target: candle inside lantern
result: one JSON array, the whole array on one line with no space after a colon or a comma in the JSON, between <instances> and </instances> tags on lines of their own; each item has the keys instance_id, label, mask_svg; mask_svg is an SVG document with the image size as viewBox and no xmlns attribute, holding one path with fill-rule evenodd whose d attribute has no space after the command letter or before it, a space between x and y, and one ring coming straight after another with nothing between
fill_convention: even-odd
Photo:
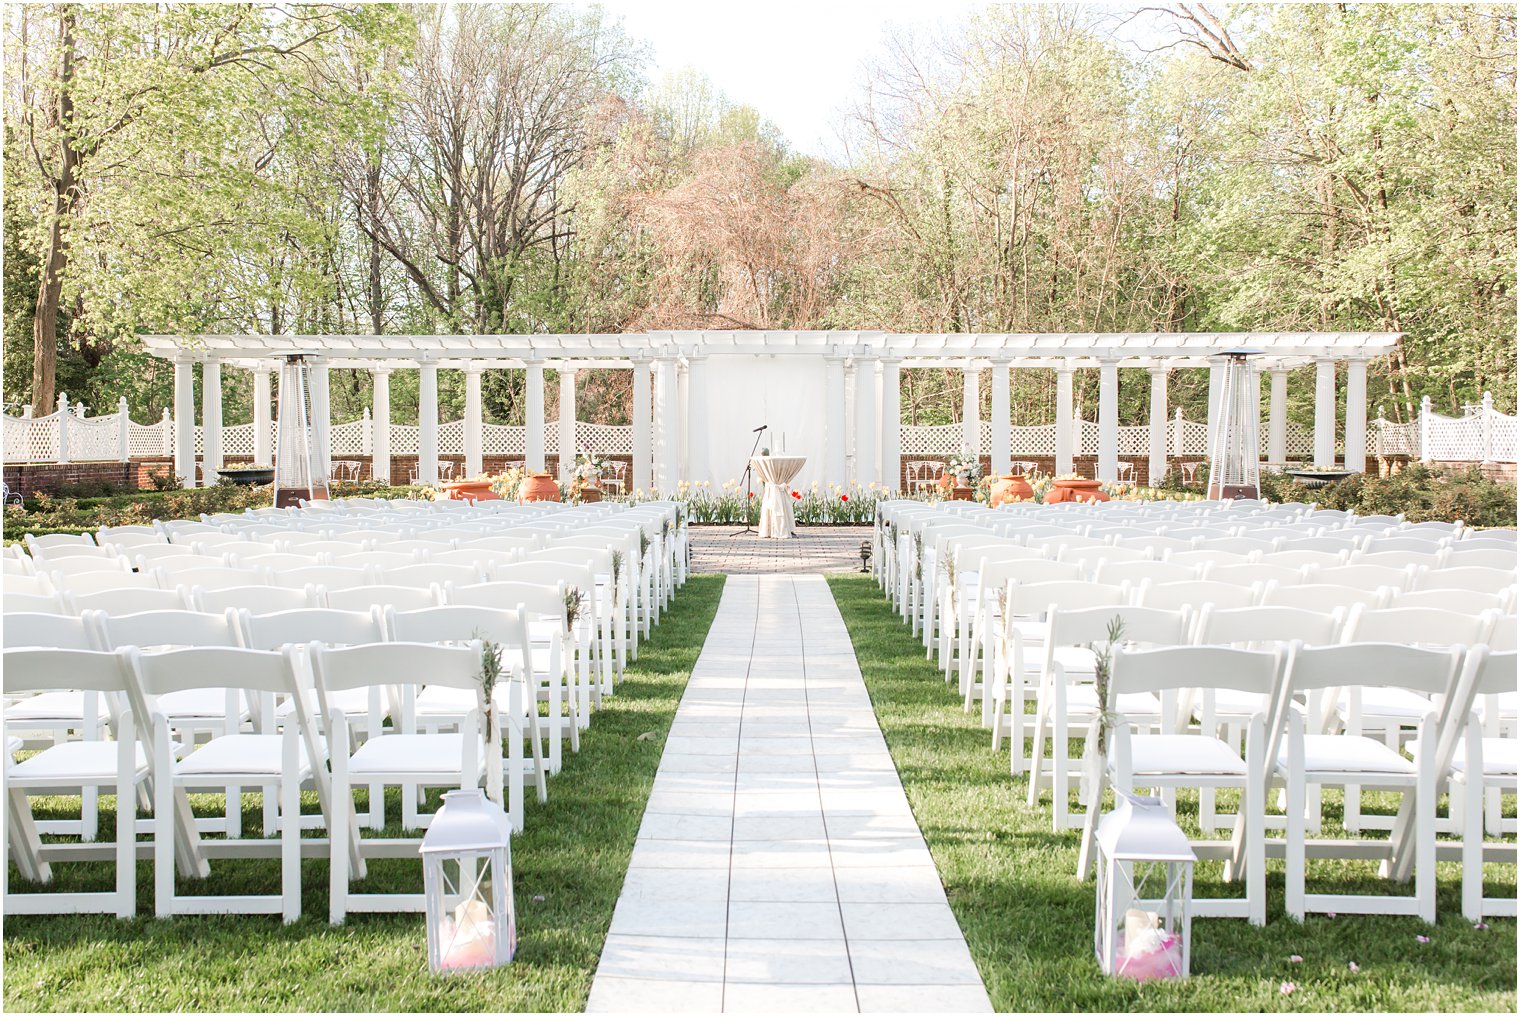
<instances>
[{"instance_id":1,"label":"candle inside lantern","mask_svg":"<svg viewBox=\"0 0 1520 1016\"><path fill-rule=\"evenodd\" d=\"M485 903L479 900L468 900L456 907L452 918L444 917L440 940L449 943L440 961L440 967L445 970L490 966L495 963L496 945L495 924Z\"/></svg>"},{"instance_id":2,"label":"candle inside lantern","mask_svg":"<svg viewBox=\"0 0 1520 1016\"><path fill-rule=\"evenodd\" d=\"M1118 948L1122 957L1117 973L1138 981L1178 977L1182 974L1181 942L1178 936L1159 927L1159 914L1131 907L1125 914L1125 931Z\"/></svg>"}]
</instances>

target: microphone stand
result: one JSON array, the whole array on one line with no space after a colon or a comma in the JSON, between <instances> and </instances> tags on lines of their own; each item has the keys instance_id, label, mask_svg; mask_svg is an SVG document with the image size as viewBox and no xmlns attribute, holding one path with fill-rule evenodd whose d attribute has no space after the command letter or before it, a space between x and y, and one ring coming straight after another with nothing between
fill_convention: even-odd
<instances>
[{"instance_id":1,"label":"microphone stand","mask_svg":"<svg viewBox=\"0 0 1520 1016\"><path fill-rule=\"evenodd\" d=\"M746 486L746 497L744 502L745 516L745 528L735 533L727 534L731 537L748 534L754 534L758 533L748 522L748 503L752 498L753 460L761 437L768 427L764 425L756 431L756 437L752 449L751 454L747 460L744 475Z\"/></svg>"}]
</instances>

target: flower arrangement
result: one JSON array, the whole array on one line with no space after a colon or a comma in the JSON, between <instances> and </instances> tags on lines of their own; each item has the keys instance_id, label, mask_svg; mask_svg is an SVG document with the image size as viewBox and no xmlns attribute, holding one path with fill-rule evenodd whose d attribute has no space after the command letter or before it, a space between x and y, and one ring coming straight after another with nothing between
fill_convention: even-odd
<instances>
[{"instance_id":1,"label":"flower arrangement","mask_svg":"<svg viewBox=\"0 0 1520 1016\"><path fill-rule=\"evenodd\" d=\"M949 458L946 467L946 472L955 476L962 486L970 485L974 486L981 476L980 456L964 448Z\"/></svg>"},{"instance_id":2,"label":"flower arrangement","mask_svg":"<svg viewBox=\"0 0 1520 1016\"><path fill-rule=\"evenodd\" d=\"M596 455L583 448L577 451L575 465L571 474L572 479L577 486L599 486L598 481L608 467L607 459Z\"/></svg>"},{"instance_id":3,"label":"flower arrangement","mask_svg":"<svg viewBox=\"0 0 1520 1016\"><path fill-rule=\"evenodd\" d=\"M578 587L571 587L565 588L564 599L567 628L573 629L580 617L585 601L585 594Z\"/></svg>"},{"instance_id":4,"label":"flower arrangement","mask_svg":"<svg viewBox=\"0 0 1520 1016\"><path fill-rule=\"evenodd\" d=\"M1114 646L1123 639L1124 625L1122 617L1115 614L1110 620L1106 630L1106 641L1100 646L1089 643L1087 647L1094 652L1095 662L1094 667L1096 694L1099 709L1097 739L1098 752L1100 757L1106 752L1108 734L1117 718L1109 709L1109 686L1112 670L1112 655Z\"/></svg>"}]
</instances>

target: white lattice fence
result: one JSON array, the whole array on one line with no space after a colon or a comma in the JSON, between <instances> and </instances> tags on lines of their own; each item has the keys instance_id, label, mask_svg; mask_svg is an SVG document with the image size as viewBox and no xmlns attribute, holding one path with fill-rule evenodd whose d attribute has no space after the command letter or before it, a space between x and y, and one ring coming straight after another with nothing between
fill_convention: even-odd
<instances>
[{"instance_id":1,"label":"white lattice fence","mask_svg":"<svg viewBox=\"0 0 1520 1016\"><path fill-rule=\"evenodd\" d=\"M1450 418L1429 412L1425 419L1424 458L1437 461L1480 461L1482 457L1482 438L1483 422L1481 416L1476 414L1458 418Z\"/></svg>"},{"instance_id":2,"label":"white lattice fence","mask_svg":"<svg viewBox=\"0 0 1520 1016\"><path fill-rule=\"evenodd\" d=\"M57 462L59 455L58 428L58 413L38 418L5 416L4 421L4 461L9 462Z\"/></svg>"},{"instance_id":3,"label":"white lattice fence","mask_svg":"<svg viewBox=\"0 0 1520 1016\"><path fill-rule=\"evenodd\" d=\"M1520 420L1513 416L1508 416L1486 407L1484 412L1491 429L1489 459L1493 461L1512 462L1517 461L1517 439L1520 439Z\"/></svg>"},{"instance_id":4,"label":"white lattice fence","mask_svg":"<svg viewBox=\"0 0 1520 1016\"><path fill-rule=\"evenodd\" d=\"M919 455L932 454L949 455L959 451L963 443L963 427L959 424L946 424L942 425L901 425L900 430L900 445L903 455Z\"/></svg>"},{"instance_id":5,"label":"white lattice fence","mask_svg":"<svg viewBox=\"0 0 1520 1016\"><path fill-rule=\"evenodd\" d=\"M438 450L440 454L465 454L465 442L464 435L465 427L463 419L440 424L438 430Z\"/></svg>"},{"instance_id":6,"label":"white lattice fence","mask_svg":"<svg viewBox=\"0 0 1520 1016\"><path fill-rule=\"evenodd\" d=\"M524 455L526 450L525 437L525 428L518 426L483 424L482 429L483 454L492 455Z\"/></svg>"},{"instance_id":7,"label":"white lattice fence","mask_svg":"<svg viewBox=\"0 0 1520 1016\"><path fill-rule=\"evenodd\" d=\"M333 425L329 429L329 455L349 455L364 454L368 452L369 422L366 418Z\"/></svg>"},{"instance_id":8,"label":"white lattice fence","mask_svg":"<svg viewBox=\"0 0 1520 1016\"><path fill-rule=\"evenodd\" d=\"M86 418L73 417L68 422L67 432L68 436L69 456L72 461L101 461L119 459L121 455L119 435L120 431L120 418L114 414L108 417Z\"/></svg>"},{"instance_id":9,"label":"white lattice fence","mask_svg":"<svg viewBox=\"0 0 1520 1016\"><path fill-rule=\"evenodd\" d=\"M1417 421L1401 424L1382 419L1374 420L1369 430L1370 447L1369 452L1376 456L1406 455L1412 458L1419 458L1419 434L1420 426Z\"/></svg>"},{"instance_id":10,"label":"white lattice fence","mask_svg":"<svg viewBox=\"0 0 1520 1016\"><path fill-rule=\"evenodd\" d=\"M607 425L578 421L576 425L577 446L582 447L597 455L631 455L633 450L633 427L627 426Z\"/></svg>"},{"instance_id":11,"label":"white lattice fence","mask_svg":"<svg viewBox=\"0 0 1520 1016\"><path fill-rule=\"evenodd\" d=\"M172 421L166 414L159 422L151 425L143 425L132 422L128 422L128 445L130 457L160 457L172 454Z\"/></svg>"},{"instance_id":12,"label":"white lattice fence","mask_svg":"<svg viewBox=\"0 0 1520 1016\"><path fill-rule=\"evenodd\" d=\"M414 455L419 453L419 428L415 426L392 424L390 438L391 443L390 452L395 455Z\"/></svg>"}]
</instances>

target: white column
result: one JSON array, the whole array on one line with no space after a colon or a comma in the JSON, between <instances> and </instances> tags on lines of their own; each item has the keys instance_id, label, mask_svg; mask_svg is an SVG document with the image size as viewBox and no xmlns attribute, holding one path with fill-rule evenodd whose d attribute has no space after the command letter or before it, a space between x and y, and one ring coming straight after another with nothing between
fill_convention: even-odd
<instances>
[{"instance_id":1,"label":"white column","mask_svg":"<svg viewBox=\"0 0 1520 1016\"><path fill-rule=\"evenodd\" d=\"M218 359L208 359L203 365L202 404L203 446L203 475L207 486L217 483L219 471L223 465L222 436L222 398L221 365Z\"/></svg>"},{"instance_id":2,"label":"white column","mask_svg":"<svg viewBox=\"0 0 1520 1016\"><path fill-rule=\"evenodd\" d=\"M1215 445L1215 429L1219 424L1223 415L1220 406L1223 389L1225 366L1223 358L1210 358L1208 378L1208 413L1206 421L1206 432L1205 455L1212 455Z\"/></svg>"},{"instance_id":3,"label":"white column","mask_svg":"<svg viewBox=\"0 0 1520 1016\"><path fill-rule=\"evenodd\" d=\"M272 462L271 450L272 372L260 367L253 371L253 399L252 412L253 434L253 455L255 464L268 465Z\"/></svg>"},{"instance_id":4,"label":"white column","mask_svg":"<svg viewBox=\"0 0 1520 1016\"><path fill-rule=\"evenodd\" d=\"M974 454L979 454L981 450L981 438L979 396L979 368L968 363L962 367L963 379L963 424L962 447Z\"/></svg>"},{"instance_id":5,"label":"white column","mask_svg":"<svg viewBox=\"0 0 1520 1016\"><path fill-rule=\"evenodd\" d=\"M655 487L663 498L674 496L679 479L679 418L676 387L676 360L669 355L657 359L655 363L655 410L657 422L655 466Z\"/></svg>"},{"instance_id":6,"label":"white column","mask_svg":"<svg viewBox=\"0 0 1520 1016\"><path fill-rule=\"evenodd\" d=\"M633 421L632 486L634 490L647 492L652 488L651 377L651 365L647 357L641 356L634 361L633 374Z\"/></svg>"},{"instance_id":7,"label":"white column","mask_svg":"<svg viewBox=\"0 0 1520 1016\"><path fill-rule=\"evenodd\" d=\"M1328 358L1316 359L1314 447L1314 467L1319 468L1333 468L1335 464L1336 411L1335 386L1335 360Z\"/></svg>"},{"instance_id":8,"label":"white column","mask_svg":"<svg viewBox=\"0 0 1520 1016\"><path fill-rule=\"evenodd\" d=\"M479 476L483 471L483 414L481 389L482 367L476 361L467 361L464 368L465 378L464 441L464 474L469 477Z\"/></svg>"},{"instance_id":9,"label":"white column","mask_svg":"<svg viewBox=\"0 0 1520 1016\"><path fill-rule=\"evenodd\" d=\"M559 430L557 446L559 461L559 472L562 482L569 482L571 472L575 466L576 444L576 369L563 363L559 369Z\"/></svg>"},{"instance_id":10,"label":"white column","mask_svg":"<svg viewBox=\"0 0 1520 1016\"><path fill-rule=\"evenodd\" d=\"M825 356L825 444L826 450L821 479L824 484L843 483L847 481L846 466L846 405L844 357L836 354Z\"/></svg>"},{"instance_id":11,"label":"white column","mask_svg":"<svg viewBox=\"0 0 1520 1016\"><path fill-rule=\"evenodd\" d=\"M130 436L128 402L125 396L121 396L118 401L117 429L118 460L124 462L130 461Z\"/></svg>"},{"instance_id":12,"label":"white column","mask_svg":"<svg viewBox=\"0 0 1520 1016\"><path fill-rule=\"evenodd\" d=\"M58 452L57 462L62 465L71 462L70 415L70 407L66 393L60 393L56 407Z\"/></svg>"},{"instance_id":13,"label":"white column","mask_svg":"<svg viewBox=\"0 0 1520 1016\"><path fill-rule=\"evenodd\" d=\"M372 369L373 393L371 455L371 477L378 482L391 483L391 418L389 382L392 368L378 367Z\"/></svg>"},{"instance_id":14,"label":"white column","mask_svg":"<svg viewBox=\"0 0 1520 1016\"><path fill-rule=\"evenodd\" d=\"M676 414L678 439L676 443L676 473L677 481L690 478L690 471L688 455L690 424L688 413L689 386L688 367L684 360L678 359L675 364Z\"/></svg>"},{"instance_id":15,"label":"white column","mask_svg":"<svg viewBox=\"0 0 1520 1016\"><path fill-rule=\"evenodd\" d=\"M880 481L880 457L877 450L877 436L880 429L879 416L879 383L876 359L859 354L854 361L855 400L854 413L855 460L854 481L863 487Z\"/></svg>"},{"instance_id":16,"label":"white column","mask_svg":"<svg viewBox=\"0 0 1520 1016\"><path fill-rule=\"evenodd\" d=\"M1168 420L1167 397L1168 368L1162 364L1148 367L1150 376L1148 484L1154 486L1161 482L1167 471L1167 424Z\"/></svg>"},{"instance_id":17,"label":"white column","mask_svg":"<svg viewBox=\"0 0 1520 1016\"><path fill-rule=\"evenodd\" d=\"M1118 480L1118 360L1104 358L1100 362L1099 422L1099 440L1097 470L1096 474L1098 479L1109 482Z\"/></svg>"},{"instance_id":18,"label":"white column","mask_svg":"<svg viewBox=\"0 0 1520 1016\"><path fill-rule=\"evenodd\" d=\"M188 358L177 358L174 363L174 470L183 487L191 488L196 486L196 467L194 447L195 410L194 401L194 362Z\"/></svg>"},{"instance_id":19,"label":"white column","mask_svg":"<svg viewBox=\"0 0 1520 1016\"><path fill-rule=\"evenodd\" d=\"M990 445L989 450L991 471L996 475L1007 475L1011 470L1010 421L1011 416L1010 367L1006 362L994 362L992 368L991 397Z\"/></svg>"},{"instance_id":20,"label":"white column","mask_svg":"<svg viewBox=\"0 0 1520 1016\"><path fill-rule=\"evenodd\" d=\"M704 481L711 482L713 478L709 458L707 429L709 421L706 369L707 359L706 355L693 354L688 356L687 400L686 405L687 429L687 479L694 484Z\"/></svg>"},{"instance_id":21,"label":"white column","mask_svg":"<svg viewBox=\"0 0 1520 1016\"><path fill-rule=\"evenodd\" d=\"M525 454L525 464L528 469L542 471L545 467L544 369L542 360L530 359L525 361L526 369Z\"/></svg>"},{"instance_id":22,"label":"white column","mask_svg":"<svg viewBox=\"0 0 1520 1016\"><path fill-rule=\"evenodd\" d=\"M438 467L438 415L437 368L435 364L426 361L419 363L420 373L418 410L419 432L418 481L423 484L436 484L439 478Z\"/></svg>"},{"instance_id":23,"label":"white column","mask_svg":"<svg viewBox=\"0 0 1520 1016\"><path fill-rule=\"evenodd\" d=\"M882 482L893 491L902 489L901 462L901 360L896 358L882 358L881 363L881 409L880 414L881 472Z\"/></svg>"},{"instance_id":24,"label":"white column","mask_svg":"<svg viewBox=\"0 0 1520 1016\"><path fill-rule=\"evenodd\" d=\"M1361 472L1366 469L1367 393L1367 364L1365 360L1353 359L1347 362L1345 422L1344 427L1344 465L1346 469Z\"/></svg>"},{"instance_id":25,"label":"white column","mask_svg":"<svg viewBox=\"0 0 1520 1016\"><path fill-rule=\"evenodd\" d=\"M1270 371L1270 381L1268 435L1268 461L1275 463L1284 463L1287 459L1287 420L1286 415L1288 370L1277 366Z\"/></svg>"},{"instance_id":26,"label":"white column","mask_svg":"<svg viewBox=\"0 0 1520 1016\"><path fill-rule=\"evenodd\" d=\"M329 367L325 359L312 360L309 374L311 388L309 397L312 419L311 423L316 447L314 464L320 479L326 480L331 474L331 448L330 444L331 422Z\"/></svg>"},{"instance_id":27,"label":"white column","mask_svg":"<svg viewBox=\"0 0 1520 1016\"><path fill-rule=\"evenodd\" d=\"M1073 372L1069 359L1056 369L1055 446L1055 472L1058 476L1072 473L1074 469Z\"/></svg>"}]
</instances>

